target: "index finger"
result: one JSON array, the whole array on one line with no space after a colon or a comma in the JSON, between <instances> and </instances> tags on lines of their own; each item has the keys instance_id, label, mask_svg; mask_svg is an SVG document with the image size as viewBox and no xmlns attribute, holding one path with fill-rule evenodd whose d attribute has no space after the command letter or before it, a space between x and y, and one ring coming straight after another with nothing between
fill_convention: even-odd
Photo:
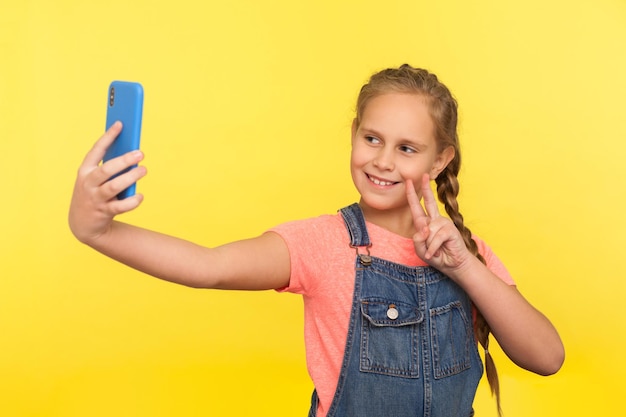
<instances>
[{"instance_id":1,"label":"index finger","mask_svg":"<svg viewBox=\"0 0 626 417\"><path fill-rule=\"evenodd\" d=\"M422 187L421 185L422 196L427 213L429 217L434 218L439 217L440 215L438 207L437 202L430 186L430 178L428 174L424 174L422 178Z\"/></svg>"},{"instance_id":2,"label":"index finger","mask_svg":"<svg viewBox=\"0 0 626 417\"><path fill-rule=\"evenodd\" d=\"M82 165L93 166L97 166L103 158L107 150L117 137L122 129L122 122L117 121L96 141L92 148L85 157Z\"/></svg>"},{"instance_id":3,"label":"index finger","mask_svg":"<svg viewBox=\"0 0 626 417\"><path fill-rule=\"evenodd\" d=\"M412 180L406 178L405 182L406 192L407 198L411 212L413 216L414 222L418 219L428 217L422 206L415 190Z\"/></svg>"},{"instance_id":4,"label":"index finger","mask_svg":"<svg viewBox=\"0 0 626 417\"><path fill-rule=\"evenodd\" d=\"M406 193L406 197L409 203L409 207L411 210L411 214L413 217L413 224L415 225L415 229L419 230L427 226L429 221L428 216L424 210L421 203L420 204L420 199L415 191L415 187L412 180L409 179L405 180Z\"/></svg>"}]
</instances>

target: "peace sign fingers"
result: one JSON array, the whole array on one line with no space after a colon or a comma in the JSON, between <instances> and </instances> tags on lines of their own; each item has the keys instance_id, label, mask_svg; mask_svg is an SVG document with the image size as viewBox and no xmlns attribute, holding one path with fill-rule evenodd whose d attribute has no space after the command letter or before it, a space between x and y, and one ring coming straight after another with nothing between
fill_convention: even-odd
<instances>
[{"instance_id":1,"label":"peace sign fingers","mask_svg":"<svg viewBox=\"0 0 626 417\"><path fill-rule=\"evenodd\" d=\"M430 265L445 273L462 264L464 259L467 259L469 253L459 231L450 219L440 214L437 202L430 186L429 177L426 173L422 178L420 189L422 195L420 200L411 180L406 179L406 193L416 232L413 238L416 254ZM423 199L423 207L421 202Z\"/></svg>"},{"instance_id":2,"label":"peace sign fingers","mask_svg":"<svg viewBox=\"0 0 626 417\"><path fill-rule=\"evenodd\" d=\"M415 246L416 252L421 258L427 261L434 257L438 258L441 253L440 251L442 246L450 237L448 231L450 225L448 219L440 215L437 202L430 186L430 179L427 173L422 176L420 188L424 207L422 205L411 180L406 180L406 189L407 197L413 218L415 228L417 232L413 238Z\"/></svg>"}]
</instances>

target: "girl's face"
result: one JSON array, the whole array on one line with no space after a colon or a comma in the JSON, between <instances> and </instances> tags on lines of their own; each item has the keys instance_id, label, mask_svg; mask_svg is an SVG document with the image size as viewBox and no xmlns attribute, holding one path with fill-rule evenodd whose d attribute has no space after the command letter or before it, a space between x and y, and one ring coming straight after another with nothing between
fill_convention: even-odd
<instances>
[{"instance_id":1,"label":"girl's face","mask_svg":"<svg viewBox=\"0 0 626 417\"><path fill-rule=\"evenodd\" d=\"M353 124L352 133L351 172L354 184L361 196L361 206L378 211L400 209L408 209L405 186L405 179L411 179L416 186L418 194L422 176L426 172L432 179L437 176L454 156L454 149L450 147L439 153L435 137L435 128L426 103L422 96L414 94L391 93L373 97L366 105L359 125Z\"/></svg>"}]
</instances>

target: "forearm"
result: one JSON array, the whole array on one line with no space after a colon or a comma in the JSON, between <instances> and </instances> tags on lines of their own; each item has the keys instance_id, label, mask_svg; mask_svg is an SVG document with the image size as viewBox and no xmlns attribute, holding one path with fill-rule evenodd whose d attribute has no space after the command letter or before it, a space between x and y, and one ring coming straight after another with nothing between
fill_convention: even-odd
<instances>
[{"instance_id":1,"label":"forearm","mask_svg":"<svg viewBox=\"0 0 626 417\"><path fill-rule=\"evenodd\" d=\"M536 373L544 375L555 373L563 363L564 357L564 349L560 338L555 328L545 316L528 302L515 287L508 285L492 273L481 262L476 259L461 273L455 274L455 281L464 288L477 308L485 318L489 325L494 336L506 354L519 366Z\"/></svg>"},{"instance_id":2,"label":"forearm","mask_svg":"<svg viewBox=\"0 0 626 417\"><path fill-rule=\"evenodd\" d=\"M192 287L211 287L209 279L207 266L210 249L195 244L181 239L120 222L114 221L106 233L84 243L107 256L133 268L158 278L172 282Z\"/></svg>"}]
</instances>

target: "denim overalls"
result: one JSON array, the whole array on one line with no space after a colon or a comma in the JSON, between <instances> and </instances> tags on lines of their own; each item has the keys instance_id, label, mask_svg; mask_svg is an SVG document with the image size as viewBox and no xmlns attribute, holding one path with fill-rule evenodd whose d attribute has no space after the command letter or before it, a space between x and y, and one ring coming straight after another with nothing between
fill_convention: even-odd
<instances>
[{"instance_id":1,"label":"denim overalls","mask_svg":"<svg viewBox=\"0 0 626 417\"><path fill-rule=\"evenodd\" d=\"M327 417L468 417L473 415L472 403L483 369L474 337L470 300L464 291L450 279L432 267L410 267L369 256L370 243L362 211L357 203L340 210L351 237L350 245L356 249L356 278L345 352L336 391ZM317 395L314 391L309 417L315 417L317 408Z\"/></svg>"}]
</instances>

